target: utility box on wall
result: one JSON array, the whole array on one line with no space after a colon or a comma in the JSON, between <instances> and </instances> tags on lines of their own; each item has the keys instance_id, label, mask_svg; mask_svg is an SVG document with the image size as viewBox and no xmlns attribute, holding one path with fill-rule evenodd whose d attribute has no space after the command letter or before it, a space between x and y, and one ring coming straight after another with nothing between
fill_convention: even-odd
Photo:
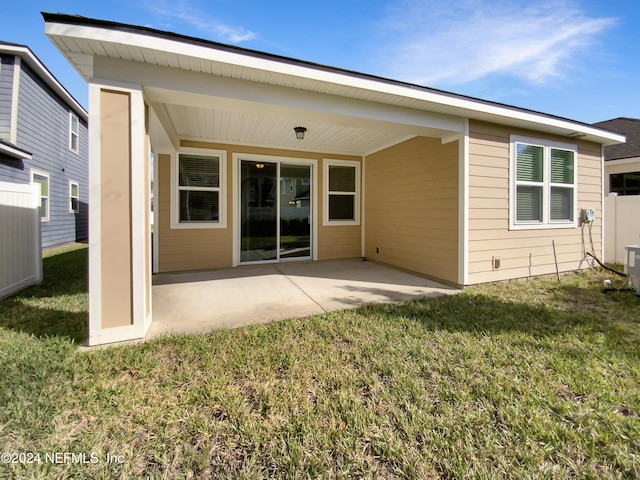
<instances>
[{"instance_id":1,"label":"utility box on wall","mask_svg":"<svg viewBox=\"0 0 640 480\"><path fill-rule=\"evenodd\" d=\"M634 286L636 289L636 293L640 296L640 245L626 245L627 254L627 258L625 264L625 272L630 276Z\"/></svg>"}]
</instances>

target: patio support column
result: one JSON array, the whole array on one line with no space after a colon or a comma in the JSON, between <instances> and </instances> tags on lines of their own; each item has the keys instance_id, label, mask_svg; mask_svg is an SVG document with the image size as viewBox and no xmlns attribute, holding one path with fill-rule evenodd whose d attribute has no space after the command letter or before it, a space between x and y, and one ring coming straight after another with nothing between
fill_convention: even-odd
<instances>
[{"instance_id":1,"label":"patio support column","mask_svg":"<svg viewBox=\"0 0 640 480\"><path fill-rule=\"evenodd\" d=\"M459 170L458 197L459 201L458 212L459 221L458 226L458 284L463 286L468 284L468 271L469 247L468 243L469 233L469 119L464 119L464 133L460 135L459 142Z\"/></svg>"},{"instance_id":2,"label":"patio support column","mask_svg":"<svg viewBox=\"0 0 640 480\"><path fill-rule=\"evenodd\" d=\"M89 139L89 188L90 192L89 211L89 346L141 338L145 336L151 321L151 285L149 217L149 158L145 104L140 86L94 81L89 84Z\"/></svg>"}]
</instances>

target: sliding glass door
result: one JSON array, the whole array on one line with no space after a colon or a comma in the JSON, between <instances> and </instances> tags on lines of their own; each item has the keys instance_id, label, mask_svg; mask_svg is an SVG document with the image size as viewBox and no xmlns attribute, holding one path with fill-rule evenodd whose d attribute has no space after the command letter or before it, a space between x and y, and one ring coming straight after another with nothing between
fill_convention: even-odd
<instances>
[{"instance_id":1,"label":"sliding glass door","mask_svg":"<svg viewBox=\"0 0 640 480\"><path fill-rule=\"evenodd\" d=\"M289 259L310 259L312 255L312 198L311 165L272 161L240 160L240 263L283 261Z\"/></svg>"},{"instance_id":2,"label":"sliding glass door","mask_svg":"<svg viewBox=\"0 0 640 480\"><path fill-rule=\"evenodd\" d=\"M280 224L279 259L292 258L311 258L311 165L295 165L281 163L279 179L280 185L280 209L279 220Z\"/></svg>"}]
</instances>

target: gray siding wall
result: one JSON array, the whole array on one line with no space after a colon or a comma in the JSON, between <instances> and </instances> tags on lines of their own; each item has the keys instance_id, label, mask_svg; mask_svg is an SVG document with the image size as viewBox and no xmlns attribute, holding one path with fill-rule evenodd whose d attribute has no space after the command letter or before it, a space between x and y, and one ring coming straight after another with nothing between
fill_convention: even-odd
<instances>
[{"instance_id":1,"label":"gray siding wall","mask_svg":"<svg viewBox=\"0 0 640 480\"><path fill-rule=\"evenodd\" d=\"M0 139L8 141L10 137L11 101L13 80L14 64L14 56L6 55L0 55Z\"/></svg>"},{"instance_id":2,"label":"gray siding wall","mask_svg":"<svg viewBox=\"0 0 640 480\"><path fill-rule=\"evenodd\" d=\"M31 152L33 156L32 160L17 160L0 156L0 180L24 183L30 182L30 172L32 168L48 173L50 177L49 203L50 207L50 221L42 223L42 244L44 248L88 238L88 141L87 124L80 119L80 142L79 155L69 150L70 107L61 99L23 62L20 80L17 135L17 146ZM70 200L69 185L70 179L78 183L80 192L80 213L70 213Z\"/></svg>"}]
</instances>

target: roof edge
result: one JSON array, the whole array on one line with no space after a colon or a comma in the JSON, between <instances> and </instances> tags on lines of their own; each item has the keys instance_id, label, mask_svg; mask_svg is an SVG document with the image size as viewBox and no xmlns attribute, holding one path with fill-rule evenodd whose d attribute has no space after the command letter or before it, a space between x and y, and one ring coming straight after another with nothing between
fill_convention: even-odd
<instances>
[{"instance_id":1,"label":"roof edge","mask_svg":"<svg viewBox=\"0 0 640 480\"><path fill-rule=\"evenodd\" d=\"M19 159L32 159L32 153L17 146L12 143L0 139L0 153Z\"/></svg>"},{"instance_id":2,"label":"roof edge","mask_svg":"<svg viewBox=\"0 0 640 480\"><path fill-rule=\"evenodd\" d=\"M26 61L27 63L50 88L64 100L67 105L75 111L78 115L82 117L84 121L88 121L88 113L84 108L66 88L27 45L8 42L0 41L0 53L6 53L16 55Z\"/></svg>"},{"instance_id":3,"label":"roof edge","mask_svg":"<svg viewBox=\"0 0 640 480\"><path fill-rule=\"evenodd\" d=\"M442 97L442 103L455 102L465 102L469 106L461 108L470 112L488 113L489 109L498 109L503 111L492 115L527 121L527 123L550 125L543 120L553 120L559 128L575 131L575 138L590 136L597 138L600 144L609 145L624 142L625 136L599 128L591 124L529 109L455 93L411 83L312 62L260 51L152 28L68 14L41 12L46 23L54 23L84 27L90 27L152 37L221 51L310 69L393 86Z\"/></svg>"}]
</instances>

